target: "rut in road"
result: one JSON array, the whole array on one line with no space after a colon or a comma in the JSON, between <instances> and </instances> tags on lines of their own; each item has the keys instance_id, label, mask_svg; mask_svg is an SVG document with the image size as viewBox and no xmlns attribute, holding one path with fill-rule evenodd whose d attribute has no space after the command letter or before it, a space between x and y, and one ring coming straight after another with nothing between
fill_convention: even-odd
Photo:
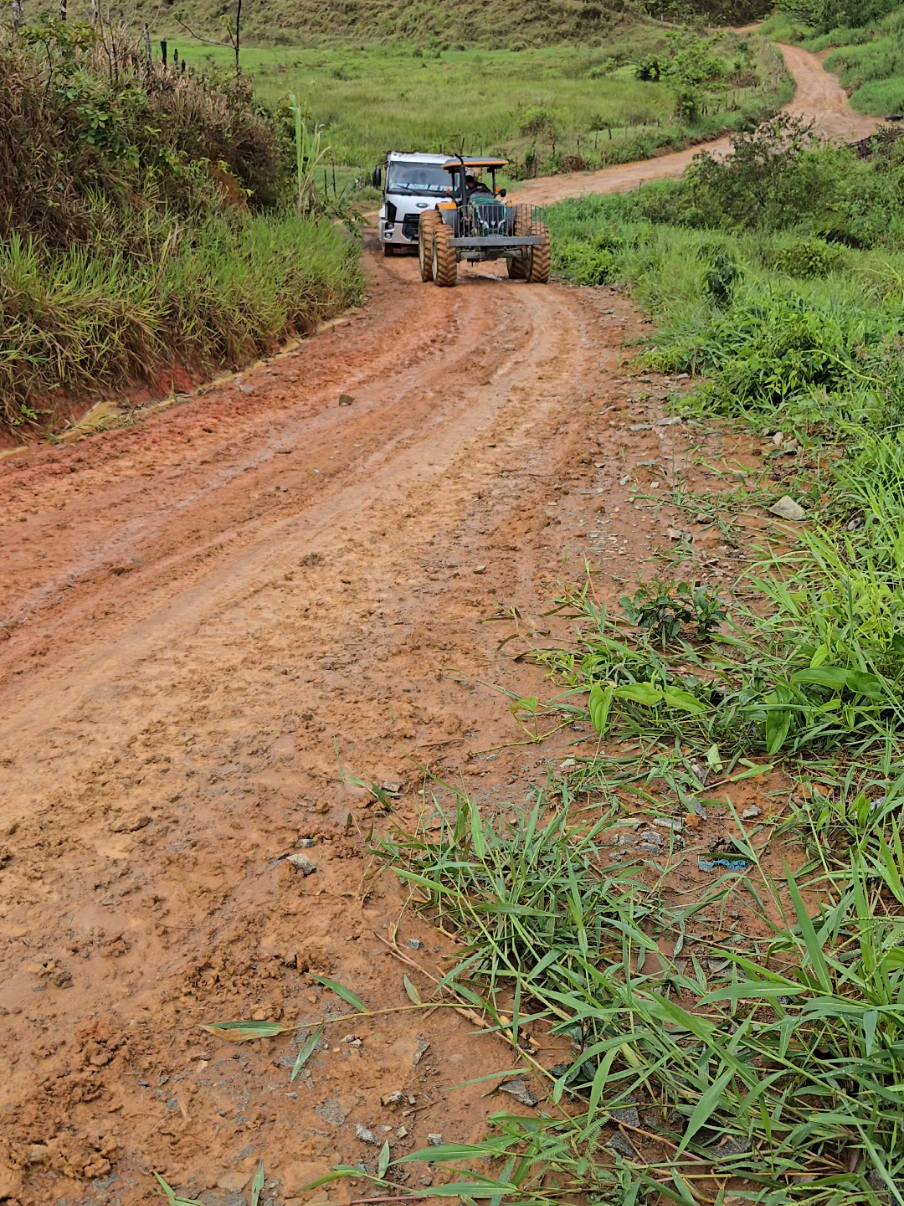
<instances>
[{"instance_id":1,"label":"rut in road","mask_svg":"<svg viewBox=\"0 0 904 1206\"><path fill-rule=\"evenodd\" d=\"M199 1023L253 1017L312 1023L343 1006L310 975L338 978L375 1009L404 1006L403 971L427 991L428 981L386 948L404 900L367 854L367 833L392 822L349 776L397 785L396 813L410 823L433 805L423 768L450 779L461 771L475 800L491 809L519 800L580 733L574 730L541 747L518 743L506 700L479 681L536 694L539 674L507 656L524 645L506 636L554 640L545 610L559 580L580 577L585 557L601 569L600 593L616 597L668 535L672 513L632 508L629 484L684 475L695 488L715 488L693 465L681 429L653 425L671 381L622 377L622 359L643 328L616 291L526 287L484 271L465 274L454 293L418 284L415 261L370 258L374 294L365 312L230 385L130 427L9 458L2 466L2 712L0 716L3 1010L0 1200L136 1205L148 1201L150 1168L213 1205L234 1206L262 1157L270 1179L264 1201L287 1203L336 1162L376 1164L376 1150L355 1137L360 1122L399 1156L439 1132L448 1141L477 1139L495 1102L480 1084L449 1094L447 1087L510 1065L511 1053L455 1013L400 1013L336 1023L298 1081L287 1080L296 1054L289 1036L237 1049L200 1031ZM452 945L406 912L400 931L407 959L440 970ZM305 878L284 860L302 838L318 870ZM342 1203L362 1191L341 1181L321 1194Z\"/></svg>"}]
</instances>

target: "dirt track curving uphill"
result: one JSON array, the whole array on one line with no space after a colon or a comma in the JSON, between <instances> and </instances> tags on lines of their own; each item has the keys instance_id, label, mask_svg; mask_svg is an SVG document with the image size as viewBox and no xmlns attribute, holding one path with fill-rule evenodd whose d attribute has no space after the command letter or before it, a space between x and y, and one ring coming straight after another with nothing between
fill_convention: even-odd
<instances>
[{"instance_id":1,"label":"dirt track curving uphill","mask_svg":"<svg viewBox=\"0 0 904 1206\"><path fill-rule=\"evenodd\" d=\"M516 200L536 204L550 204L567 198L592 193L626 192L648 181L679 177L702 149L719 157L731 150L728 137L714 142L647 160L591 172L540 178L519 186ZM815 123L816 130L826 138L842 138L850 141L866 137L876 129L875 119L856 114L851 108L837 78L824 70L822 60L826 55L814 55L798 47L779 46L796 83L796 94L784 111Z\"/></svg>"},{"instance_id":2,"label":"dirt track curving uphill","mask_svg":"<svg viewBox=\"0 0 904 1206\"><path fill-rule=\"evenodd\" d=\"M0 638L0 949L4 1024L0 1055L0 1201L131 1206L151 1200L151 1168L210 1204L237 1206L261 1157L269 1177L262 1203L288 1203L335 1162L376 1164L377 1149L355 1136L360 1122L398 1155L440 1132L446 1141L476 1139L498 1102L482 1084L448 1093L448 1087L512 1065L508 1049L457 1014L404 1012L338 1023L296 1082L290 1036L238 1047L204 1034L199 1023L254 1017L313 1022L342 1004L309 975L334 976L376 1009L405 1006L404 971L427 993L429 980L385 945L404 898L367 854L367 833L386 824L370 794L347 777L398 784L397 813L411 821L423 810L423 768L463 779L481 805L518 800L566 745L520 745L505 699L476 680L536 692L539 678L497 646L516 629L548 633L543 613L559 579L579 577L585 556L601 567L601 594L615 594L667 534L669 514L630 507L626 462L640 481L675 470L685 447L677 428L652 426L665 382L626 380L618 369L641 320L617 293L509 283L494 270L464 271L454 292L419 284L415 259L380 260L370 247L372 298L365 311L236 381L130 427L20 452L0 462ZM810 56L785 50L807 102L833 132L862 133ZM531 183L531 197L545 200L672 173L679 156L586 177ZM406 912L399 934L407 958L428 969L442 968L450 945ZM303 838L317 873L304 877L284 860ZM342 1181L313 1196L344 1203L367 1192ZM380 1101L398 1089L416 1100L395 1108ZM409 1183L423 1189L424 1165Z\"/></svg>"}]
</instances>

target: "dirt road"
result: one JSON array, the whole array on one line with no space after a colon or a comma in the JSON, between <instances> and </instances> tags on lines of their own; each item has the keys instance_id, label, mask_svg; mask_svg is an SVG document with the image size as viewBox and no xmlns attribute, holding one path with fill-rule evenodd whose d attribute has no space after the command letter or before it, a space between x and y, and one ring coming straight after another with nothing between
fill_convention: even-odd
<instances>
[{"instance_id":1,"label":"dirt road","mask_svg":"<svg viewBox=\"0 0 904 1206\"><path fill-rule=\"evenodd\" d=\"M851 108L837 78L824 70L821 63L826 54L814 55L798 47L779 45L786 63L796 82L795 96L783 111L807 120L815 120L817 131L827 138L842 138L850 141L866 137L876 129L876 119L856 114ZM518 187L518 201L546 204L587 193L625 192L649 181L681 176L701 147L694 147L653 159L588 173L577 173L533 181ZM728 137L705 145L705 150L719 158L731 149Z\"/></svg>"},{"instance_id":2,"label":"dirt road","mask_svg":"<svg viewBox=\"0 0 904 1206\"><path fill-rule=\"evenodd\" d=\"M0 461L2 712L0 716L0 948L4 1034L0 1052L0 1201L128 1206L151 1200L154 1168L182 1192L217 1206L238 1206L261 1158L268 1176L262 1203L289 1203L338 1160L375 1167L378 1149L356 1135L360 1123L398 1155L440 1133L447 1142L478 1137L499 1101L482 1084L448 1093L448 1087L512 1064L504 1045L453 1013L400 1012L339 1022L294 1083L291 1035L239 1047L202 1033L200 1023L252 1017L312 1023L345 1007L311 975L340 979L375 1009L405 1006L404 971L426 992L429 980L386 948L404 898L367 852L367 833L392 821L351 778L397 785L396 815L411 822L424 811L423 768L455 777L488 809L523 800L581 729L540 747L518 742L507 699L476 681L542 691L537 672L512 662L499 642L516 630L549 633L545 610L559 580L579 577L585 557L601 569L600 594L614 596L668 536L672 515L630 506L631 484L667 481L685 457L685 435L655 423L668 383L620 376L622 358L641 321L614 291L529 287L467 269L453 294L417 284L415 260L380 260L371 251L372 297L364 312L238 381L132 425ZM450 948L406 911L398 935L405 957L428 969L446 969ZM366 1190L343 1181L313 1196L346 1203ZM306 877L285 861L301 840L317 871ZM719 578L731 565L714 543L711 570ZM410 1185L421 1190L432 1175L419 1165Z\"/></svg>"}]
</instances>

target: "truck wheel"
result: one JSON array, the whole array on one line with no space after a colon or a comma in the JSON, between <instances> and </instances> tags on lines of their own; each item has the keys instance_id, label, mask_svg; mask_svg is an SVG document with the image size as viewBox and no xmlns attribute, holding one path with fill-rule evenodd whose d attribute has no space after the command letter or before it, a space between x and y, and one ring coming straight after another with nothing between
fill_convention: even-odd
<instances>
[{"instance_id":1,"label":"truck wheel","mask_svg":"<svg viewBox=\"0 0 904 1206\"><path fill-rule=\"evenodd\" d=\"M435 284L440 287L450 287L456 285L457 273L457 262L455 250L450 243L455 234L451 227L441 223L433 230L432 261L432 277Z\"/></svg>"},{"instance_id":2,"label":"truck wheel","mask_svg":"<svg viewBox=\"0 0 904 1206\"><path fill-rule=\"evenodd\" d=\"M393 245L388 243L383 243L383 253L384 257L390 257L394 255L395 249Z\"/></svg>"},{"instance_id":3,"label":"truck wheel","mask_svg":"<svg viewBox=\"0 0 904 1206\"><path fill-rule=\"evenodd\" d=\"M515 209L515 214L513 226L513 235L520 237L531 234L531 207L527 205L517 205ZM507 263L509 279L522 280L527 278L528 262L521 256L510 258Z\"/></svg>"},{"instance_id":4,"label":"truck wheel","mask_svg":"<svg viewBox=\"0 0 904 1206\"><path fill-rule=\"evenodd\" d=\"M541 222L532 223L531 234L544 240L531 248L530 264L526 277L528 283L547 283L550 275L550 262L551 256L548 226Z\"/></svg>"},{"instance_id":5,"label":"truck wheel","mask_svg":"<svg viewBox=\"0 0 904 1206\"><path fill-rule=\"evenodd\" d=\"M419 219L419 228L418 249L420 273L422 282L429 282L432 278L432 260L433 232L441 219L436 209L421 211Z\"/></svg>"}]
</instances>

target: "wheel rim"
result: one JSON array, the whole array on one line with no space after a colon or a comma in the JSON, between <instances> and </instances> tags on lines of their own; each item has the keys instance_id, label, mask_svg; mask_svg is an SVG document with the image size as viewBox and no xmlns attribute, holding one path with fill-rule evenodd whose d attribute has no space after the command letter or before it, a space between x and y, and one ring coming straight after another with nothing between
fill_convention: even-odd
<instances>
[{"instance_id":1,"label":"wheel rim","mask_svg":"<svg viewBox=\"0 0 904 1206\"><path fill-rule=\"evenodd\" d=\"M437 242L436 235L433 236L432 255L432 260L431 264L432 270L432 274L434 281L437 279L438 273L438 265Z\"/></svg>"}]
</instances>

